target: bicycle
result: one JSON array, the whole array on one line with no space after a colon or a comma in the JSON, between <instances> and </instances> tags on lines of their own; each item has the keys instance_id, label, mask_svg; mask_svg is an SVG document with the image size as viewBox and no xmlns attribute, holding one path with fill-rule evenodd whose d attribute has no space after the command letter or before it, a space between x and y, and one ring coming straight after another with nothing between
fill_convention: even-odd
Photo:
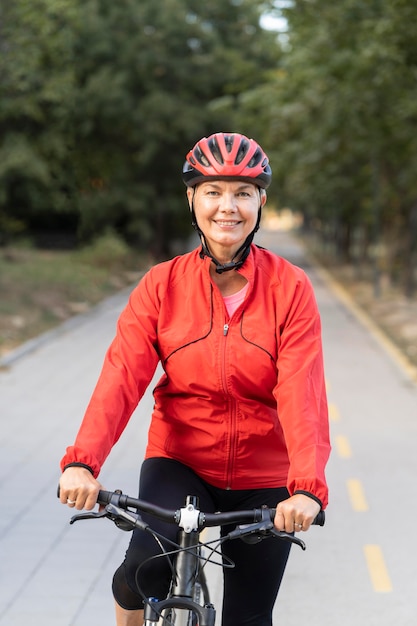
<instances>
[{"instance_id":1,"label":"bicycle","mask_svg":"<svg viewBox=\"0 0 417 626\"><path fill-rule=\"evenodd\" d=\"M153 626L157 624L181 626L215 626L216 610L210 600L204 568L207 563L213 562L224 567L233 567L233 563L214 561L214 555L220 555L219 548L224 541L238 539L254 543L273 537L288 541L306 549L304 541L292 534L276 530L273 524L275 509L265 507L256 509L214 513L206 513L199 510L198 498L194 496L187 496L184 506L176 510L169 510L119 492L99 491L98 503L105 507L101 510L76 514L70 520L71 525L78 520L107 518L114 522L121 530L132 530L136 528L152 534L161 548L161 553L152 558L168 558L172 572L171 585L167 599L144 598L144 626ZM161 542L167 539L157 533L143 521L138 511L150 514L166 522L178 524L178 542L172 545L172 550L166 550ZM237 524L236 528L221 539L217 538L206 542L201 540L201 533L204 528L220 526L227 524ZM322 510L313 523L322 527L326 519ZM204 548L210 552L208 558L204 553Z\"/></svg>"}]
</instances>

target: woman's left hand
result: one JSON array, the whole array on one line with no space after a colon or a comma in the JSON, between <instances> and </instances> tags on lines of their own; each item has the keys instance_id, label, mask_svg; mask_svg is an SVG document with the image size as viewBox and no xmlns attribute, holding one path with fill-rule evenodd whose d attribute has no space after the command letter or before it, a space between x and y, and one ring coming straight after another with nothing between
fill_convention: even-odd
<instances>
[{"instance_id":1,"label":"woman's left hand","mask_svg":"<svg viewBox=\"0 0 417 626\"><path fill-rule=\"evenodd\" d=\"M296 494L278 504L274 521L274 525L278 530L290 533L294 532L307 531L314 520L320 511L320 506L314 499L302 494Z\"/></svg>"}]
</instances>

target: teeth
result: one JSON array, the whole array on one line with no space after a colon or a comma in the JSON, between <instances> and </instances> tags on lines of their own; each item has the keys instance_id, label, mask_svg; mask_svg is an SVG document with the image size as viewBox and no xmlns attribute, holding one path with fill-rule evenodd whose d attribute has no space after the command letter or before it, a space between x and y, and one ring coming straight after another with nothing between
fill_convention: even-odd
<instances>
[{"instance_id":1,"label":"teeth","mask_svg":"<svg viewBox=\"0 0 417 626\"><path fill-rule=\"evenodd\" d=\"M239 222L231 222L221 221L216 222L221 225L232 226L236 225Z\"/></svg>"}]
</instances>

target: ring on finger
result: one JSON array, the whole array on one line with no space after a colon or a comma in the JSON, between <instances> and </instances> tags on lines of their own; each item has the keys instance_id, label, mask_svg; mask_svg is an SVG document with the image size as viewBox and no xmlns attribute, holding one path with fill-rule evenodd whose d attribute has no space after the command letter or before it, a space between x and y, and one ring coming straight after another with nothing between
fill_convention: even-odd
<instances>
[{"instance_id":1,"label":"ring on finger","mask_svg":"<svg viewBox=\"0 0 417 626\"><path fill-rule=\"evenodd\" d=\"M67 504L74 505L76 502L76 500L67 499Z\"/></svg>"}]
</instances>

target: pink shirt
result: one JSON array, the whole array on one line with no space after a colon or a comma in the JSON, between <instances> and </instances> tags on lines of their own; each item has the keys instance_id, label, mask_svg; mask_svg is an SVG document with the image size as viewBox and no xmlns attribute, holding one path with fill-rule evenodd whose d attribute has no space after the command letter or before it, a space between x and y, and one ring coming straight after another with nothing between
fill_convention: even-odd
<instances>
[{"instance_id":1,"label":"pink shirt","mask_svg":"<svg viewBox=\"0 0 417 626\"><path fill-rule=\"evenodd\" d=\"M223 297L229 316L230 318L239 306L244 300L248 289L249 283L246 284L241 290L234 294L227 296Z\"/></svg>"}]
</instances>

